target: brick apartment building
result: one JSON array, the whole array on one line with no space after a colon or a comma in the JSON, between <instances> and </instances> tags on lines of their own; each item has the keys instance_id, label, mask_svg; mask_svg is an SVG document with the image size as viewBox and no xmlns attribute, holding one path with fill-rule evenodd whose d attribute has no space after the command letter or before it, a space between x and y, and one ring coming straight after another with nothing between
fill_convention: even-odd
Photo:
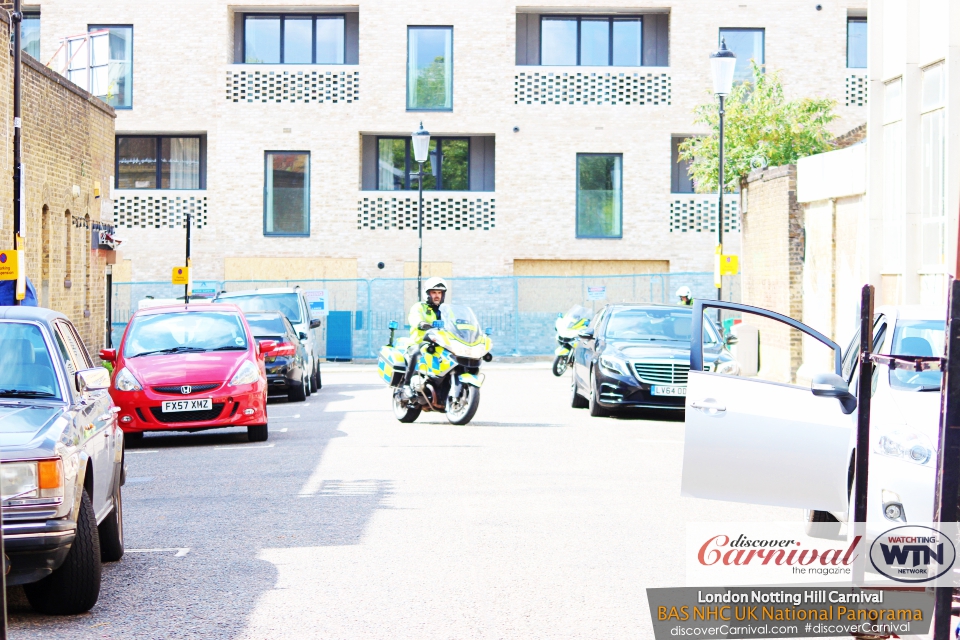
<instances>
[{"instance_id":1,"label":"brick apartment building","mask_svg":"<svg viewBox=\"0 0 960 640\"><path fill-rule=\"evenodd\" d=\"M408 135L422 122L434 139L425 185L425 257L432 269L456 276L711 271L717 214L714 196L695 194L683 167L676 162L676 144L698 131L691 118L694 106L712 99L708 57L723 36L739 58L738 74L748 74L750 57L782 72L789 96L827 96L838 101L837 134L866 121L866 0L829 2L698 0L582 0L534 5L365 1L355 4L300 5L269 0L136 2L116 0L50 0L31 16L29 43L41 60L101 96L117 109L116 157L109 193L125 259L115 268L116 280L168 280L170 268L183 263L184 212L194 213L194 279L401 277L415 274L417 193ZM728 197L724 240L735 250L739 243L738 202Z\"/></svg>"}]
</instances>

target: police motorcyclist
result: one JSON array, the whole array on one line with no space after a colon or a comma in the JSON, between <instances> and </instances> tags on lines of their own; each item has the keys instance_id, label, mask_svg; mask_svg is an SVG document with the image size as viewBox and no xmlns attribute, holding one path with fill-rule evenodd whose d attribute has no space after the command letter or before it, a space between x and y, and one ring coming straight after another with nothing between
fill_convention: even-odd
<instances>
[{"instance_id":1,"label":"police motorcyclist","mask_svg":"<svg viewBox=\"0 0 960 640\"><path fill-rule=\"evenodd\" d=\"M688 286L682 286L676 291L676 295L679 299L679 304L682 306L692 306L693 304L692 292Z\"/></svg>"},{"instance_id":2,"label":"police motorcyclist","mask_svg":"<svg viewBox=\"0 0 960 640\"><path fill-rule=\"evenodd\" d=\"M420 354L419 350L426 331L432 328L433 322L441 319L440 305L444 303L448 287L444 280L439 277L431 277L426 280L423 286L423 301L416 302L411 308L407 318L410 326L410 336L412 343L407 353L408 365L404 384L409 384L411 377L417 366Z\"/></svg>"}]
</instances>

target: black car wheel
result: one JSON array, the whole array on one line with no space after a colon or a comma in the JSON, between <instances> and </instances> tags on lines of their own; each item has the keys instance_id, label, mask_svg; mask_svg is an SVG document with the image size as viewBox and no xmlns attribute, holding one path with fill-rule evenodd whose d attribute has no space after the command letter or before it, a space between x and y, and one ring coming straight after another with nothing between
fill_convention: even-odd
<instances>
[{"instance_id":1,"label":"black car wheel","mask_svg":"<svg viewBox=\"0 0 960 640\"><path fill-rule=\"evenodd\" d=\"M609 410L601 406L598 401L599 391L599 384L597 380L595 371L591 371L590 380L590 394L588 400L588 406L590 415L594 417L604 417L609 415Z\"/></svg>"},{"instance_id":2,"label":"black car wheel","mask_svg":"<svg viewBox=\"0 0 960 640\"><path fill-rule=\"evenodd\" d=\"M267 423L262 425L251 425L247 427L248 437L248 442L260 442L268 440L268 427Z\"/></svg>"},{"instance_id":3,"label":"black car wheel","mask_svg":"<svg viewBox=\"0 0 960 640\"><path fill-rule=\"evenodd\" d=\"M319 364L315 361L312 373L310 377L310 389L311 393L315 392L319 389L321 385L319 368Z\"/></svg>"},{"instance_id":4,"label":"black car wheel","mask_svg":"<svg viewBox=\"0 0 960 640\"><path fill-rule=\"evenodd\" d=\"M76 536L63 564L50 575L36 583L25 585L24 590L27 598L33 608L45 614L60 615L74 615L89 611L96 603L99 597L102 567L99 534L95 516L89 495L83 490L77 522Z\"/></svg>"},{"instance_id":5,"label":"black car wheel","mask_svg":"<svg viewBox=\"0 0 960 640\"><path fill-rule=\"evenodd\" d=\"M581 395L579 391L576 379L576 375L575 371L572 375L571 386L571 393L572 397L571 402L571 407L577 409L588 408L588 400Z\"/></svg>"},{"instance_id":6,"label":"black car wheel","mask_svg":"<svg viewBox=\"0 0 960 640\"><path fill-rule=\"evenodd\" d=\"M118 484L113 497L114 509L98 526L101 556L101 562L110 562L119 561L124 555L122 504L121 488Z\"/></svg>"},{"instance_id":7,"label":"black car wheel","mask_svg":"<svg viewBox=\"0 0 960 640\"><path fill-rule=\"evenodd\" d=\"M305 378L301 378L299 385L294 385L288 393L288 400L291 402L300 402L306 399L308 384Z\"/></svg>"}]
</instances>

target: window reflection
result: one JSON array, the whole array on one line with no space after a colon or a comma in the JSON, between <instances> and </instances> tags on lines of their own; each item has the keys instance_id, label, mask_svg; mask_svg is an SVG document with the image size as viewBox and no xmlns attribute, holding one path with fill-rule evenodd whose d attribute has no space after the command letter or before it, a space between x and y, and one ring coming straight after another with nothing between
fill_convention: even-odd
<instances>
[{"instance_id":1,"label":"window reflection","mask_svg":"<svg viewBox=\"0 0 960 640\"><path fill-rule=\"evenodd\" d=\"M720 29L720 37L726 44L727 48L736 55L736 63L734 77L734 83L753 81L752 61L759 65L764 65L764 29Z\"/></svg>"}]
</instances>

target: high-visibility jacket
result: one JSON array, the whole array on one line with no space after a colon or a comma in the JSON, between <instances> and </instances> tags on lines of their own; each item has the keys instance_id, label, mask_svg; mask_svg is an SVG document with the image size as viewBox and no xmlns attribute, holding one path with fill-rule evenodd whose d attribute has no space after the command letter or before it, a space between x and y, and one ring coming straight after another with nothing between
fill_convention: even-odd
<instances>
[{"instance_id":1,"label":"high-visibility jacket","mask_svg":"<svg viewBox=\"0 0 960 640\"><path fill-rule=\"evenodd\" d=\"M440 319L439 309L425 302L417 302L412 306L408 315L408 323L410 326L410 338L419 344L423 339L425 334L424 330L419 329L419 325L424 322L431 323Z\"/></svg>"}]
</instances>

